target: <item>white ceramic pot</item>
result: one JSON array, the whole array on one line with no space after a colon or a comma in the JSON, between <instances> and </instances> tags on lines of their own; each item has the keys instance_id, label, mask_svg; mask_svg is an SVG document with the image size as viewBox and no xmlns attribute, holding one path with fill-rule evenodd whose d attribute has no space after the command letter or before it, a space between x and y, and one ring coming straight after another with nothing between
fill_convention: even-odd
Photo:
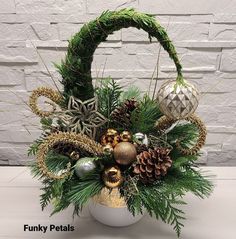
<instances>
[{"instance_id":1,"label":"white ceramic pot","mask_svg":"<svg viewBox=\"0 0 236 239\"><path fill-rule=\"evenodd\" d=\"M91 201L89 205L89 210L92 216L98 221L103 224L114 227L122 227L131 225L139 221L143 216L142 214L141 214L134 216L128 210L124 201L120 196L118 192L118 190L113 190L110 194L106 189L103 193L92 200Z\"/></svg>"}]
</instances>

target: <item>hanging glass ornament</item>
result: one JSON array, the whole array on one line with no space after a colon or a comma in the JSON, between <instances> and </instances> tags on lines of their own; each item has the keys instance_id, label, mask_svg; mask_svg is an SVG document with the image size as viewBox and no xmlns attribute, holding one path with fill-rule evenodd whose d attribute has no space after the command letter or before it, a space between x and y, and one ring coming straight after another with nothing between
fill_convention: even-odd
<instances>
[{"instance_id":1,"label":"hanging glass ornament","mask_svg":"<svg viewBox=\"0 0 236 239\"><path fill-rule=\"evenodd\" d=\"M158 92L157 99L158 100L160 109L164 115L165 115L169 118L178 120L179 119L183 119L193 114L195 111L198 105L199 101L199 93L195 86L184 80L180 81L170 81L166 82L163 84Z\"/></svg>"}]
</instances>

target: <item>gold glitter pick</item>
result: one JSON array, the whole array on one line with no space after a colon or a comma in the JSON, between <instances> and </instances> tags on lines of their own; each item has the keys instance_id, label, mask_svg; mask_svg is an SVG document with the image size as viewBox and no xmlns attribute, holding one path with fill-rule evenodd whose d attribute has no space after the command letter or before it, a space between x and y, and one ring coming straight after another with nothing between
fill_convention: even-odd
<instances>
[{"instance_id":1,"label":"gold glitter pick","mask_svg":"<svg viewBox=\"0 0 236 239\"><path fill-rule=\"evenodd\" d=\"M56 105L60 103L63 99L62 95L57 91L54 90L50 88L44 87L40 87L34 90L33 91L29 99L29 105L32 111L32 112L41 117L47 117L54 113L56 109ZM53 102L46 102L52 106L52 110L50 111L44 111L38 108L38 98L43 96L46 97L52 101Z\"/></svg>"}]
</instances>

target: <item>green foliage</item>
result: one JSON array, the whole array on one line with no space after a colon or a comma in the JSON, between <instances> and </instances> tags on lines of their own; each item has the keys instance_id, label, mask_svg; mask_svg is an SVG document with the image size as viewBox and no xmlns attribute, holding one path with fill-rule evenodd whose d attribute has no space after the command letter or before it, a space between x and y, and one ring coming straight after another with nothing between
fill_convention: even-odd
<instances>
[{"instance_id":1,"label":"green foliage","mask_svg":"<svg viewBox=\"0 0 236 239\"><path fill-rule=\"evenodd\" d=\"M161 117L162 113L161 113L157 103L149 98L150 97L146 95L140 103L140 104L137 110L134 111L131 116L132 128L132 132L141 132L147 134L153 131L154 127L154 125L158 119L159 118Z\"/></svg>"},{"instance_id":2,"label":"green foliage","mask_svg":"<svg viewBox=\"0 0 236 239\"><path fill-rule=\"evenodd\" d=\"M139 88L135 86L133 86L129 87L126 91L123 91L120 97L120 101L123 102L128 99L128 100L132 99L136 99L137 101L141 101L141 92Z\"/></svg>"},{"instance_id":3,"label":"green foliage","mask_svg":"<svg viewBox=\"0 0 236 239\"><path fill-rule=\"evenodd\" d=\"M137 184L138 193L133 194L133 195L121 188L121 193L125 198L128 208L133 215L140 213L142 213L144 208L151 216L155 216L158 220L159 218L168 224L172 225L178 236L180 235L181 229L183 226L184 212L177 207L177 206L186 204L185 203L182 198L187 192L191 192L197 196L201 198L208 197L212 191L213 185L207 178L202 176L200 171L197 170L190 166L188 170L178 167L179 168L173 168L162 180L158 181L153 185L145 185L141 183Z\"/></svg>"},{"instance_id":4,"label":"green foliage","mask_svg":"<svg viewBox=\"0 0 236 239\"><path fill-rule=\"evenodd\" d=\"M71 176L58 180L50 179L44 176L40 170L36 162L34 162L30 165L31 171L33 176L42 180L43 187L41 188L42 192L40 196L40 203L43 210L50 202L54 207L54 209L51 215L52 215L61 211L68 207L72 203L75 207L75 214L78 214L81 210L83 206L87 203L89 199L100 192L104 185L101 179L101 165L98 165L97 169L92 172L84 177L79 179L74 173L72 169ZM56 154L52 151L50 151L46 159L46 163L47 167L51 172L58 173L65 168L69 160L66 156Z\"/></svg>"},{"instance_id":5,"label":"green foliage","mask_svg":"<svg viewBox=\"0 0 236 239\"><path fill-rule=\"evenodd\" d=\"M67 194L66 196L70 202L76 205L78 211L82 210L83 206L87 204L89 200L89 199L96 195L100 193L104 185L101 179L101 172L99 169L95 169L95 170L88 174L84 177L82 178L73 185L72 185L70 190Z\"/></svg>"},{"instance_id":6,"label":"green foliage","mask_svg":"<svg viewBox=\"0 0 236 239\"><path fill-rule=\"evenodd\" d=\"M107 36L118 30L123 28L134 27L140 29L142 29L148 33L150 39L152 37L157 38L162 46L168 52L170 57L174 62L176 66L178 74L178 79L181 79L182 75L181 70L182 67L179 61L175 48L169 38L164 28L159 25L153 16L146 14L137 12L133 9L124 9L117 11L106 11L101 14L101 16L96 19L91 21L83 26L79 32L73 36L69 43L67 54L65 60L60 65L56 65L62 77L62 83L64 86L64 95L67 102L70 95L72 95L82 100L85 100L93 97L94 93L91 74L91 66L93 58L93 55L98 45L102 42L106 40Z\"/></svg>"},{"instance_id":7,"label":"green foliage","mask_svg":"<svg viewBox=\"0 0 236 239\"><path fill-rule=\"evenodd\" d=\"M42 142L38 140L36 141L32 144L30 146L28 150L28 156L35 156L37 153L39 146L41 143Z\"/></svg>"},{"instance_id":8,"label":"green foliage","mask_svg":"<svg viewBox=\"0 0 236 239\"><path fill-rule=\"evenodd\" d=\"M99 112L109 119L110 117L111 112L118 106L120 102L119 99L122 92L122 88L112 79L111 78L107 78L100 81L101 83L101 85L95 89L96 94L98 98L98 104Z\"/></svg>"},{"instance_id":9,"label":"green foliage","mask_svg":"<svg viewBox=\"0 0 236 239\"><path fill-rule=\"evenodd\" d=\"M42 126L42 128L43 130L50 129L52 124L52 118L46 117L48 118L44 117L46 118L41 118L40 122Z\"/></svg>"},{"instance_id":10,"label":"green foliage","mask_svg":"<svg viewBox=\"0 0 236 239\"><path fill-rule=\"evenodd\" d=\"M199 134L198 131L197 127L194 124L190 123L179 123L181 124L177 124L167 135L168 141L173 144L174 143L178 140L180 140L183 147L186 148L190 147L195 144L196 141Z\"/></svg>"}]
</instances>

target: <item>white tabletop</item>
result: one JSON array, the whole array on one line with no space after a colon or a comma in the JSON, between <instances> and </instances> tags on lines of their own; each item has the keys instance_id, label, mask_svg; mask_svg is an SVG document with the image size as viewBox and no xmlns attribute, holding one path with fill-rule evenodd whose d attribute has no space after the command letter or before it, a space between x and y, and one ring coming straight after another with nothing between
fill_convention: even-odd
<instances>
[{"instance_id":1,"label":"white tabletop","mask_svg":"<svg viewBox=\"0 0 236 239\"><path fill-rule=\"evenodd\" d=\"M25 238L36 239L40 238L57 239L108 239L112 238L117 239L172 239L177 237L171 227L161 222L146 216L136 224L125 228L113 228L102 225L91 218L86 207L81 217L76 217L73 222L71 208L63 212L52 217L49 217L51 208L47 208L43 213L39 205L40 184L37 180L32 179L27 168L23 167L0 167L0 239L16 239ZM209 167L205 169L210 171L217 176L215 182L216 186L213 194L209 199L203 200L198 199L191 195L187 195L186 198L188 205L184 207L187 217L181 238L186 239L236 239L236 167ZM75 231L71 232L48 232L44 234L41 232L24 232L24 224L36 226L39 224L47 226L51 224L58 225L65 225L69 224L75 226Z\"/></svg>"}]
</instances>

